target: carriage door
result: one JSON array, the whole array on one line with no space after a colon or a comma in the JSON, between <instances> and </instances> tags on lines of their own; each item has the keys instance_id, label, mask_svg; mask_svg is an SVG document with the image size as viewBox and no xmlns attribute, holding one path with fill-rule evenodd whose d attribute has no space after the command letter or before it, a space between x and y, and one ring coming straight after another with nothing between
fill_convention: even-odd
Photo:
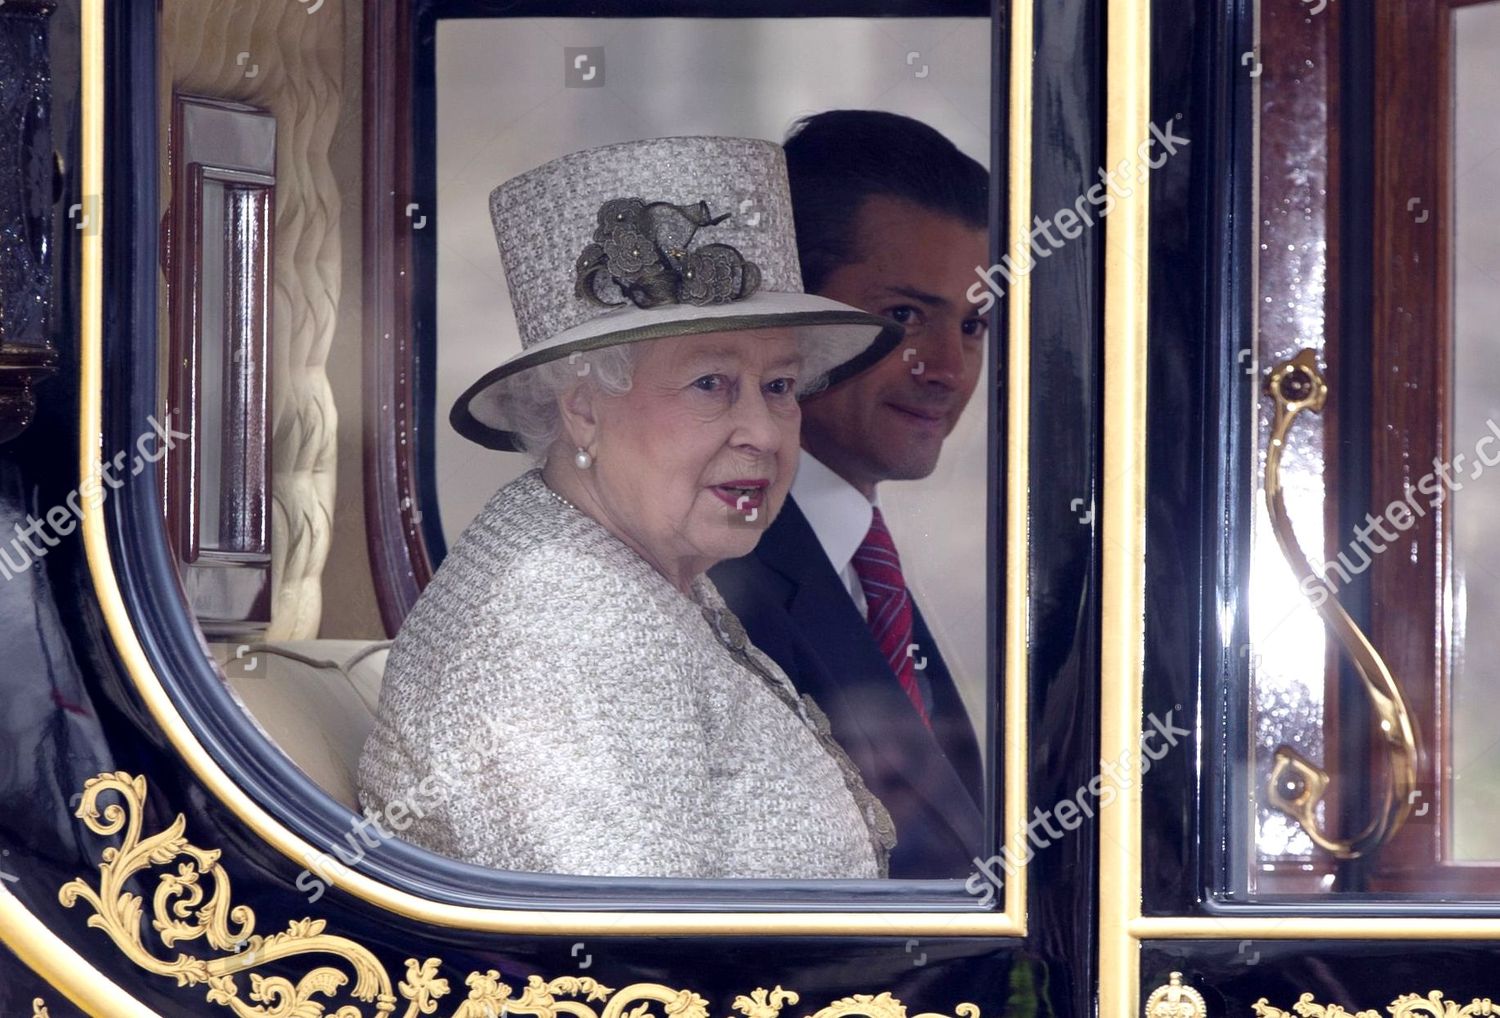
<instances>
[{"instance_id":1,"label":"carriage door","mask_svg":"<svg viewBox=\"0 0 1500 1018\"><path fill-rule=\"evenodd\" d=\"M1137 127L1184 121L1195 152L1153 183L1149 214L1124 226L1110 267L1107 456L1104 759L1165 710L1185 709L1200 721L1196 748L1155 766L1104 827L1101 994L1105 1013L1446 1016L1494 1013L1496 936L1500 936L1500 782L1496 738L1500 683L1500 559L1493 529L1500 503L1500 217L1500 3L1453 0L1261 0L1251 5L1119 4L1135 31L1124 38L1151 73L1115 78L1110 114Z\"/></svg>"}]
</instances>

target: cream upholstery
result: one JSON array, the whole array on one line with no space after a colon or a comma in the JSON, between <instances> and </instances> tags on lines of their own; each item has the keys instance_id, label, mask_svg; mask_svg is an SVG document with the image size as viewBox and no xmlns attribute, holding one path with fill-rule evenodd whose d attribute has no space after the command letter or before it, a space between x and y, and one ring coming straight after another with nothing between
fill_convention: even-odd
<instances>
[{"instance_id":1,"label":"cream upholstery","mask_svg":"<svg viewBox=\"0 0 1500 1018\"><path fill-rule=\"evenodd\" d=\"M320 786L357 812L357 764L364 741L374 725L382 676L391 641L305 640L257 644L213 644L211 648L228 678L231 689L263 732Z\"/></svg>"}]
</instances>

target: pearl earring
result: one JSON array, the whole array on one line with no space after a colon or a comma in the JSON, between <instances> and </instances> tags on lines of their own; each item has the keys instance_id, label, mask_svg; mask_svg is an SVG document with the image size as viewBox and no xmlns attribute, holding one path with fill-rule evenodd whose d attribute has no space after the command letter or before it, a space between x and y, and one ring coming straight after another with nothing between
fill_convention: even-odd
<instances>
[{"instance_id":1,"label":"pearl earring","mask_svg":"<svg viewBox=\"0 0 1500 1018\"><path fill-rule=\"evenodd\" d=\"M593 465L593 458L591 454L581 447L579 447L574 458L575 465L581 470L587 470Z\"/></svg>"}]
</instances>

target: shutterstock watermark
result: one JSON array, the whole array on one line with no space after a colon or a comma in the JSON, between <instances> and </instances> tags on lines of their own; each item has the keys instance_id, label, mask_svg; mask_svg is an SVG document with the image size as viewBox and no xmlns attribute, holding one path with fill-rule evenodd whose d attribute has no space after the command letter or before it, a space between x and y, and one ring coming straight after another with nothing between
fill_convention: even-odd
<instances>
[{"instance_id":1,"label":"shutterstock watermark","mask_svg":"<svg viewBox=\"0 0 1500 1018\"><path fill-rule=\"evenodd\" d=\"M85 503L92 510L102 505L110 490L117 490L125 484L125 469L129 458L129 476L134 477L159 460L181 440L190 436L164 425L153 416L147 416L153 430L139 436L135 442L136 454L132 458L128 450L119 451L109 462L101 461L66 498L63 503L52 507L40 519L27 514L25 525L15 524L15 537L6 545L0 545L0 573L6 581L29 569L74 530L83 515ZM41 541L40 548L33 539Z\"/></svg>"},{"instance_id":2,"label":"shutterstock watermark","mask_svg":"<svg viewBox=\"0 0 1500 1018\"><path fill-rule=\"evenodd\" d=\"M1149 136L1138 147L1136 160L1123 159L1114 170L1098 169L1098 182L1071 204L1060 209L1047 219L1036 216L1026 241L1019 241L992 267L975 266L975 272L980 281L971 285L965 295L970 302L979 305L978 314L987 314L1005 290L998 279L1002 276L1007 286L1034 270L1038 260L1047 258L1110 214L1117 200L1129 199L1134 193L1128 182L1144 183L1152 170L1159 169L1190 140L1174 132L1175 121L1168 121L1164 129L1152 122Z\"/></svg>"},{"instance_id":3,"label":"shutterstock watermark","mask_svg":"<svg viewBox=\"0 0 1500 1018\"><path fill-rule=\"evenodd\" d=\"M428 775L401 795L390 799L380 811L367 807L344 836L344 845L333 844L329 852L319 853L307 859L309 866L301 871L295 881L295 887L309 895L309 902L315 903L323 896L337 871L337 862L353 867L364 859L367 851L393 839L446 800L454 785L444 774L434 773Z\"/></svg>"},{"instance_id":4,"label":"shutterstock watermark","mask_svg":"<svg viewBox=\"0 0 1500 1018\"><path fill-rule=\"evenodd\" d=\"M363 861L369 851L377 848L384 842L396 839L414 823L444 805L452 795L463 793L464 786L460 776L438 767L421 779L385 801L379 810L366 806L344 835L342 844L335 842L327 851L308 854L306 868L298 874L294 886L308 894L310 903L317 902L339 875L340 863L351 868ZM399 734L396 740L405 747L408 758L416 756ZM499 720L491 718L485 723L494 732Z\"/></svg>"},{"instance_id":5,"label":"shutterstock watermark","mask_svg":"<svg viewBox=\"0 0 1500 1018\"><path fill-rule=\"evenodd\" d=\"M1323 576L1305 576L1299 586L1314 608L1320 607L1342 587L1369 568L1375 556L1383 553L1431 509L1441 507L1452 492L1464 490L1464 482L1460 478L1469 459L1469 453L1458 452L1449 463L1435 458L1432 471L1422 476L1403 498L1389 503L1381 514L1367 513L1363 525L1354 528L1354 540L1332 560L1323 563L1319 571ZM1488 468L1500 465L1500 423L1488 418L1484 424L1489 431L1474 443L1472 466L1465 480L1477 481Z\"/></svg>"},{"instance_id":6,"label":"shutterstock watermark","mask_svg":"<svg viewBox=\"0 0 1500 1018\"><path fill-rule=\"evenodd\" d=\"M1071 796L1055 802L1049 809L1035 808L1032 819L1013 832L1022 848L1013 855L1009 844L987 859L973 859L976 870L965 882L965 890L980 898L983 906L991 904L1004 884L1005 876L1013 876L1019 867L1028 864L1038 852L1047 848L1095 816L1095 804L1106 808L1113 804L1122 790L1132 787L1136 764L1142 777L1183 739L1193 734L1190 729L1177 727L1173 722L1174 709L1161 718L1152 713L1147 719L1148 726L1141 735L1139 754L1127 748L1117 760L1102 761L1099 772Z\"/></svg>"}]
</instances>

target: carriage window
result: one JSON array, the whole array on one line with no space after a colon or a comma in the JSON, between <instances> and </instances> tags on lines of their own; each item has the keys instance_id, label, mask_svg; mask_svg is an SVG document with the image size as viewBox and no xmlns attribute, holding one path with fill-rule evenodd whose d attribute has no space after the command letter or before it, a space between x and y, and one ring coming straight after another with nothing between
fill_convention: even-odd
<instances>
[{"instance_id":1,"label":"carriage window","mask_svg":"<svg viewBox=\"0 0 1500 1018\"><path fill-rule=\"evenodd\" d=\"M1495 821L1495 606L1500 603L1500 565L1487 531L1500 493L1500 377L1493 328L1499 266L1493 192L1500 184L1499 81L1500 3L1449 0L1369 7L1262 0L1255 77L1259 143L1257 359L1261 382L1255 464L1258 506L1248 576L1250 644L1240 654L1250 679L1246 730L1253 758L1236 780L1245 812L1230 891L1251 896L1425 894L1447 897L1500 896L1500 828Z\"/></svg>"},{"instance_id":2,"label":"carriage window","mask_svg":"<svg viewBox=\"0 0 1500 1018\"><path fill-rule=\"evenodd\" d=\"M169 409L192 403L194 473L168 473L173 518L197 561L224 560L205 593L228 598L254 568L268 581L255 625L203 627L233 696L282 754L354 817L345 838L329 838L329 868L441 858L508 874L794 881L920 881L922 898L969 910L994 908L1017 861L990 846L999 813L998 592L990 586L1006 492L996 484L1000 379L994 324L1013 279L1103 216L1068 210L1058 232L993 266L992 122L994 28L983 4L945 3L934 17L702 17L476 17L474 4L305 5L304 18L245 40L231 22L206 32L185 3L163 6L163 76L183 98L163 137L188 146L237 115L267 131L255 172L169 149L164 240L173 259L162 281L173 328L161 364Z\"/></svg>"},{"instance_id":3,"label":"carriage window","mask_svg":"<svg viewBox=\"0 0 1500 1018\"><path fill-rule=\"evenodd\" d=\"M975 19L926 19L891 23L859 19L683 20L514 19L439 23L437 96L438 270L437 404L441 415L477 377L521 349L489 212L489 192L503 181L552 158L601 145L657 136L715 134L782 140L801 118L825 114L828 134L893 146L930 128L953 142L967 156L987 166L990 116L988 35ZM953 419L932 474L921 463L879 488L881 507L901 545L903 569L936 631L966 709L977 723L984 713L986 659L983 548L984 527L987 388L978 385L959 409L956 396L930 402ZM531 466L527 456L488 451L448 427L436 433L436 493L444 538L450 545L500 485ZM865 300L876 312L908 322L913 334L936 329L938 315L952 313L959 330L978 336L984 328L971 319L983 305L934 293L952 308L898 293L914 279L856 283L880 293ZM827 113L843 109L894 114L891 123L841 124ZM755 224L765 213L748 192L733 208L713 209ZM792 211L808 231L836 213L824 203L822 210ZM610 46L565 46L573 62L552 60L558 40L610 42ZM926 237L888 240L875 236L873 244L918 251ZM962 286L949 283L960 299L975 281L974 265L964 264ZM906 356L907 375L920 381L926 370L916 353ZM668 84L685 78L699 87L674 93ZM809 166L794 186L819 169ZM881 421L870 430L897 430Z\"/></svg>"},{"instance_id":4,"label":"carriage window","mask_svg":"<svg viewBox=\"0 0 1500 1018\"><path fill-rule=\"evenodd\" d=\"M522 431L522 451L494 451L486 435L436 429L435 498L447 551L461 568L505 521L521 476L545 461L542 478L669 573L672 545L690 542L750 640L815 700L897 827L893 869L907 876L968 877L978 854L959 847L980 830L987 665L985 567L987 422L986 321L969 292L989 246L982 180L989 149L989 40L972 19L937 19L892 24L860 19L716 20L510 19L439 22L436 53L435 209L416 210L437 233L437 404L440 422L477 380L578 321L674 319L666 304L642 312L611 268L584 284L609 310L570 304L574 257L605 236L601 198L682 204L704 198L710 223L689 244L727 241L761 266L763 294L795 290L904 325L903 345L862 374L810 396L770 434L748 417L760 358L729 331L625 349L632 366L581 348L566 355L570 365L505 390L483 409ZM581 382L582 391L606 392L627 383L631 394L606 401L605 422L506 411L505 397L528 405ZM785 140L789 194L779 194L780 154L763 167L749 150L686 142L630 149L644 138L707 136ZM731 394L681 401L660 394L719 375ZM562 307L534 265L538 246L565 269ZM747 734L768 717L727 733L711 752L758 754ZM603 695L628 712L631 663ZM827 361L816 346L841 340L809 331L800 357ZM544 163L554 168L509 190L495 188ZM659 550L650 534L663 526L686 532ZM774 262L795 252L802 271L785 274ZM891 762L891 756L925 755L934 766ZM430 615L416 610L407 625L420 635ZM694 536L699 517L727 532ZM735 712L764 708L736 700Z\"/></svg>"},{"instance_id":5,"label":"carriage window","mask_svg":"<svg viewBox=\"0 0 1500 1018\"><path fill-rule=\"evenodd\" d=\"M1500 819L1493 810L1494 792L1500 785L1500 755L1495 752L1495 734L1500 727L1500 630L1486 622L1494 605L1500 605L1500 550L1488 525L1500 512L1500 374L1500 338L1495 331L1495 301L1500 282L1500 218L1486 197L1500 182L1500 102L1496 98L1495 58L1500 55L1500 4L1489 3L1455 11L1455 90L1453 172L1453 449L1471 451L1462 491L1455 491L1453 503L1451 589L1453 629L1449 659L1452 679L1453 856L1464 861L1500 863Z\"/></svg>"}]
</instances>

